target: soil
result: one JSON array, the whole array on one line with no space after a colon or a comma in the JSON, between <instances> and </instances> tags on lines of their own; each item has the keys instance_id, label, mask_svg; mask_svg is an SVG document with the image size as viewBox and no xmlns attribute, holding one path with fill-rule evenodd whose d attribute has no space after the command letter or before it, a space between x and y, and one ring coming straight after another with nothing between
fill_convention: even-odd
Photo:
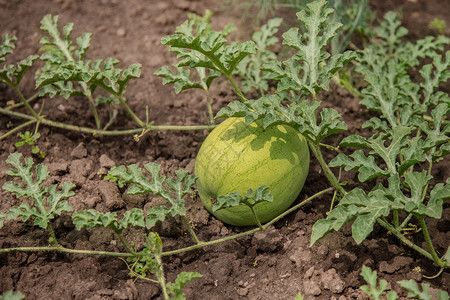
<instances>
[{"instance_id":1,"label":"soil","mask_svg":"<svg viewBox=\"0 0 450 300\"><path fill-rule=\"evenodd\" d=\"M379 227L359 246L352 240L350 226L328 235L313 247L309 247L311 230L314 221L325 217L332 195L326 194L291 214L266 231L201 249L163 258L167 280L172 282L181 271L195 271L204 276L189 282L184 289L187 299L294 299L299 291L308 299L367 299L359 289L364 283L360 273L363 265L369 266L388 282L388 288L395 290L405 299L406 293L395 282L405 279L412 279L448 291L450 276L448 269L435 279L424 278L440 271L432 262L405 247ZM251 13L242 18L243 5L236 1L230 5L218 0L164 0L138 1L98 0L94 1L48 0L0 0L0 32L16 35L18 39L12 60L17 60L38 52L41 35L39 28L41 19L47 14L59 15L59 24L75 23L73 37L85 32L93 33L88 59L112 57L119 59L123 68L137 62L142 64L142 77L132 81L127 90L128 103L142 120L146 118L145 106L149 106L148 117L157 125L206 125L206 99L200 91L191 91L175 94L172 86L163 86L160 78L152 75L159 67L175 62L175 57L160 42L160 38L173 33L189 12L200 14L206 9L214 10L213 27L221 28L228 23L234 23L241 29L230 36L235 40L248 40L252 30ZM130 196L114 184L103 180L99 174L114 165L144 164L151 161L161 164L163 173L171 177L177 169L187 168L192 174L196 154L208 131L151 131L137 142L131 137L98 137L41 125L38 146L46 153L45 160L34 156L35 161L47 165L50 171L47 183L74 182L76 195L69 200L75 210L92 209L122 213L126 209L141 207L152 200L150 196ZM126 264L118 258L51 252L14 252L0 255L0 294L11 289L20 291L31 299L162 299L158 284L130 277ZM371 5L379 17L389 10L403 10L404 24L409 30L408 38L413 40L435 33L427 24L436 17L450 23L450 1L403 0L380 1L372 0ZM68 248L114 251L125 251L115 236L105 229L76 230L68 213L51 221L59 242ZM337 109L349 127L348 131L326 141L335 146L344 136L361 131L361 125L371 114L358 104L358 100L344 90L334 87L323 96L323 105ZM96 127L85 98L64 99L57 97L45 101L43 113L55 120L82 126ZM195 226L200 240L209 242L247 229L224 225L204 210L197 196L186 200L188 216ZM49 234L27 222L7 221L0 233L0 248L23 246L46 246ZM176 249L194 244L186 230L179 221L173 220L158 227L165 250ZM0 142L0 187L11 178L5 174L8 167L5 162L9 154L18 151L28 157L32 155L29 147L15 147L18 136L12 135ZM448 245L450 207L444 207L444 219L430 222L431 236L441 255ZM329 186L316 161L312 159L309 176L298 202ZM212 100L214 113L237 97L226 80L218 80L212 86ZM11 206L21 204L13 195L0 191L0 211L6 212ZM0 135L21 124L21 120L2 115L0 119ZM111 129L126 129L136 127L124 111L120 111L118 120ZM124 237L140 248L143 244L143 231L127 230ZM18 99L13 90L0 85L0 102L2 106L10 99ZM33 76L27 76L21 87L25 96L30 97L34 92ZM449 170L443 164L434 175L442 182L449 176ZM292 21L295 16L291 10L279 10L274 12ZM35 110L42 108L43 100L34 101ZM355 180L351 172L346 180ZM329 152L327 160L335 155Z\"/></svg>"}]
</instances>

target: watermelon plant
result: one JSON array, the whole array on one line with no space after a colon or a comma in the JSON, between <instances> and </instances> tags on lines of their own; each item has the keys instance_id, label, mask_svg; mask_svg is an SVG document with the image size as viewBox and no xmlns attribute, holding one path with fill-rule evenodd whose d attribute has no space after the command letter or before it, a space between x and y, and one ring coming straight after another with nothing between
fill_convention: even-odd
<instances>
[{"instance_id":1,"label":"watermelon plant","mask_svg":"<svg viewBox=\"0 0 450 300\"><path fill-rule=\"evenodd\" d=\"M450 52L441 53L450 40L445 37L428 37L413 43L404 43L401 38L407 33L394 13L388 13L380 26L374 30L378 43L371 44L361 51L326 51L343 26L333 18L333 11L324 0L318 0L307 4L306 9L296 13L303 29L291 28L281 36L290 56L281 61L268 49L275 41L280 19L273 19L248 41L243 43L228 43L227 36L232 26L215 32L210 25L210 15L193 17L177 28L175 34L163 38L161 42L182 59L173 68L163 67L155 73L164 78L163 84L172 83L177 93L189 88L200 88L206 92L210 125L195 128L214 129L204 142L198 154L194 175L179 169L173 178L162 175L160 165L154 164L121 166L111 169L106 178L127 189L128 194L154 194L165 200L165 204L146 210L134 208L119 215L115 212L100 212L94 209L72 213L72 221L77 229L103 227L111 229L121 242L123 252L71 249L60 245L52 228L52 219L73 210L67 199L73 196L74 185L70 183L46 186L47 168L39 163L33 170L33 160L18 153L11 154L6 162L13 167L7 171L15 180L6 182L2 189L25 199L22 204L0 213L0 229L6 220L30 220L50 233L50 245L42 247L20 247L0 249L0 253L16 251L56 251L78 254L107 255L123 258L132 276L158 283L164 298L182 299L182 289L187 282L201 276L198 272L181 272L173 283L166 282L162 257L213 245L262 231L315 198L332 192L332 209L327 216L314 225L311 240L312 246L330 232L352 221L352 236L358 244L370 235L377 223L406 245L433 261L444 270L450 263L450 250L442 254L432 244L427 225L427 218L442 218L442 204L450 198L449 182L434 182L432 175L433 167L448 155L450 143L448 119L450 97L438 88L449 79ZM65 25L62 36L57 29L57 17L45 16L41 28L51 36L42 40L44 53L41 57L31 56L15 65L6 66L0 72L0 80L15 89L29 116L15 111L16 104L9 109L0 108L1 113L30 120L2 137L31 124L43 124L71 129L73 127L48 120L29 105L38 96L85 96L93 112L96 128L84 128L76 130L99 134L139 134L161 128L140 120L126 104L124 93L128 81L139 76L139 65L133 65L123 71L115 68L119 61L110 59L91 62L84 59L89 43L89 33L75 39L78 47L72 46L70 35L73 24ZM363 125L374 135L366 137L356 135L345 137L337 147L325 144L325 138L348 129L336 109L322 106L322 92L329 89L331 81L344 78L340 72L349 61L356 65L355 71L363 76L366 84L363 88L352 87L348 90L362 96L361 104L377 115ZM185 204L187 197L201 200L207 209L224 222L235 225L258 225L255 228L214 240L201 242L189 220ZM190 235L194 244L179 249L164 251L163 242L154 227L159 222L165 222L168 216L177 216L183 221L181 225ZM220 125L210 126L213 122L209 91L212 83L219 75L227 78L239 98L217 112L216 119L227 118ZM320 165L331 186L290 207L298 196L308 172L310 152ZM17 87L27 71L38 58L47 64L37 75L39 95L26 99ZM137 130L113 131L107 129L114 120L114 104L120 104L139 125ZM146 244L138 249L124 237L123 231L130 227L141 228ZM422 248L404 235L415 220L428 249ZM340 172L355 170L362 185L349 189L341 179ZM15 38L4 35L0 52L0 63L13 50ZM98 103L109 103L112 112L106 126L95 110ZM362 290L378 294L373 273L363 268L363 275L370 285ZM329 163L324 159L324 152L331 149L340 151ZM93 97L97 88L110 92L110 97ZM409 74L416 69L423 80L416 82ZM260 94L258 99L247 98L246 93L253 90ZM420 289L410 282L405 287L420 294ZM191 197L197 182L199 197ZM29 134L23 137L34 143L33 135ZM252 70L245 78L244 68ZM353 152L345 147L360 148ZM242 90L237 78L242 77Z\"/></svg>"},{"instance_id":2,"label":"watermelon plant","mask_svg":"<svg viewBox=\"0 0 450 300\"><path fill-rule=\"evenodd\" d=\"M383 299L394 300L399 299L398 293L392 290L386 293L387 287L388 285L386 280L382 279L378 281L377 272L372 270L370 267L364 266L362 268L361 275L367 283L359 288L374 300L379 300ZM434 299L433 295L429 289L430 285L426 283L422 283L420 288L415 280L402 280L397 282L400 286L408 291L407 297L414 299L429 300ZM441 300L446 300L450 298L447 292L440 289L436 291L436 299ZM384 294L386 298L382 297Z\"/></svg>"},{"instance_id":3,"label":"watermelon plant","mask_svg":"<svg viewBox=\"0 0 450 300\"><path fill-rule=\"evenodd\" d=\"M188 126L156 125L148 119L144 121L129 106L125 95L126 89L130 81L140 77L141 64L133 64L123 70L117 67L119 60L112 58L92 60L85 58L90 45L91 33L85 33L72 40L73 23L65 24L61 33L58 28L58 16L46 15L41 22L41 30L44 35L40 41L42 54L29 56L15 64L6 64L0 70L0 84L8 86L14 90L18 98L18 104L11 100L4 107L0 107L0 113L7 116L26 120L23 124L15 127L0 137L1 140L27 126L36 125L35 135L40 124L54 127L96 135L134 135L137 140L147 132L153 130L188 130L211 129L215 126L208 125ZM86 100L91 110L95 125L93 128L79 126L56 121L42 114L44 104L43 100L40 111L36 111L31 104L39 99L52 98L60 95L66 99L76 96L81 96ZM20 84L30 69L38 61L44 62L44 66L35 73L36 93L28 98L21 90ZM6 62L6 56L14 52L16 37L4 33L0 47L0 64ZM118 111L121 106L138 127L131 129L109 130L117 121ZM19 111L20 106L26 107L26 113Z\"/></svg>"}]
</instances>

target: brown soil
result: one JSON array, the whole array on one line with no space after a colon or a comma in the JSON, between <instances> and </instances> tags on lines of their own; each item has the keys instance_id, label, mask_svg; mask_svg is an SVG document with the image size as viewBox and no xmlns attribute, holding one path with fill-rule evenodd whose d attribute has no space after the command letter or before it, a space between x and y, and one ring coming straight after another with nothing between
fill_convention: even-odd
<instances>
[{"instance_id":1,"label":"brown soil","mask_svg":"<svg viewBox=\"0 0 450 300\"><path fill-rule=\"evenodd\" d=\"M309 244L312 224L324 216L330 204L331 195L325 195L285 218L267 231L206 248L163 258L168 281L172 281L180 271L196 271L204 276L189 283L184 289L187 299L294 299L299 291L309 299L367 299L358 287L365 283L360 275L363 264L372 267L404 298L407 294L395 283L399 280L410 279L431 284L432 288L449 289L450 273L446 271L436 279L428 280L422 275L435 275L439 270L428 260L418 255L378 228L360 245L354 244L349 227L328 236L311 248ZM145 107L149 106L149 118L157 124L185 125L206 124L206 99L197 91L175 94L171 86L162 86L161 79L152 74L160 67L174 62L175 58L160 42L161 37L172 33L190 11L200 14L207 8L215 10L212 23L217 29L233 21L241 30L230 37L239 40L249 39L250 22L242 22L240 5L223 7L222 1L192 0L119 1L115 0L87 1L56 0L12 1L0 0L0 32L17 35L18 39L13 59L20 59L39 51L40 20L47 14L59 15L59 24L75 23L73 37L85 32L93 32L88 58L92 59L114 57L120 60L122 68L137 62L142 64L142 78L132 81L127 92L128 104L145 120ZM192 172L196 153L208 132L204 131L153 131L136 143L132 137L99 137L42 126L38 146L47 153L45 159L34 159L50 167L49 183L69 181L77 185L76 194L69 201L76 210L94 208L101 211L122 211L143 206L151 197L131 197L111 183L102 180L97 172L112 165L144 164L153 161L161 164L164 174L172 175L176 169L186 168ZM117 258L46 252L33 253L13 252L0 255L0 293L12 289L23 292L30 299L161 299L160 289L156 284L131 278L124 262ZM413 40L434 33L426 26L435 17L449 21L450 2L436 0L374 1L372 5L379 17L389 10L403 9L404 23L410 31L409 38ZM76 231L68 214L52 222L61 244L70 248L115 251L124 251L113 234L103 229ZM327 141L336 145L343 136L359 132L362 124L370 114L346 91L334 87L331 92L324 95L324 105L338 109L350 130ZM70 99L56 98L46 101L43 114L65 123L94 127L93 119L84 98ZM28 222L8 221L0 232L0 248L47 245L48 234ZM187 200L188 213L201 240L208 241L245 230L223 225L204 210L197 198ZM183 226L172 222L175 227L163 226L159 228L165 250L181 248L193 244ZM6 175L6 157L16 151L32 156L28 147L15 148L16 136L11 136L0 143L0 187L11 178ZM302 200L328 186L317 162L312 159L309 177L298 200ZM219 81L213 84L212 95L214 113L236 97L227 81ZM441 254L448 245L448 219L430 222L431 235ZM7 211L9 207L20 203L13 195L0 191L0 211ZM2 115L0 119L0 135L22 121ZM114 129L123 129L135 127L123 110ZM11 89L0 86L0 103L17 98ZM23 81L22 89L27 97L34 93L33 77L29 76ZM142 246L142 231L128 230L126 238ZM450 173L444 166L439 169L439 180L444 181ZM37 101L34 108L39 110L43 101ZM443 215L448 217L450 208L446 207ZM281 11L286 16L294 13Z\"/></svg>"}]
</instances>

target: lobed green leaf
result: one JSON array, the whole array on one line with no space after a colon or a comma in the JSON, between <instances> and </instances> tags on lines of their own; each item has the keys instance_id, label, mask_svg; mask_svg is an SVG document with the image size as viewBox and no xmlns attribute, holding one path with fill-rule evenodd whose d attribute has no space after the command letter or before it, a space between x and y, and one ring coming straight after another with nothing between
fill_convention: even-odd
<instances>
[{"instance_id":1,"label":"lobed green leaf","mask_svg":"<svg viewBox=\"0 0 450 300\"><path fill-rule=\"evenodd\" d=\"M144 175L141 168L134 164L127 167L121 166L111 169L108 174L110 178L113 178L120 185L131 184L127 192L130 194L141 194L150 193L161 196L171 204L170 209L166 206L154 207L150 209L146 212L145 226L149 228L153 227L158 221L163 221L168 214L175 215L185 216L186 212L184 201L184 197L192 192L192 188L197 176L189 174L187 170L176 170L176 178L168 178L167 181L165 176L160 176L160 165L153 163L146 163L143 168L151 175L151 181ZM165 184L170 188L166 189Z\"/></svg>"},{"instance_id":2,"label":"lobed green leaf","mask_svg":"<svg viewBox=\"0 0 450 300\"><path fill-rule=\"evenodd\" d=\"M273 201L273 197L269 190L267 185L262 185L264 186L259 187L254 190L249 188L245 195L241 195L240 192L232 192L227 194L223 196L219 196L216 202L213 206L212 209L214 212L218 210L236 206L240 205L244 205L250 207L257 205L258 203L271 202Z\"/></svg>"},{"instance_id":3,"label":"lobed green leaf","mask_svg":"<svg viewBox=\"0 0 450 300\"><path fill-rule=\"evenodd\" d=\"M25 158L22 165L22 153L15 153L10 154L6 162L16 169L11 168L7 170L7 174L14 177L20 178L24 185L19 184L18 182L8 181L3 185L3 189L8 192L16 194L18 198L26 196L31 198L33 201L31 205L25 202L17 207L11 207L9 211L6 215L6 219L14 219L21 217L25 223L30 217L34 217L34 224L43 228L47 228L49 222L56 215L60 215L65 211L72 211L73 209L67 201L61 200L72 197L75 193L71 190L76 186L74 184L66 182L61 183L60 191L55 184L48 187L41 187L41 186L49 174L46 166L39 164L35 167L35 173L32 172L33 162L32 158Z\"/></svg>"},{"instance_id":4,"label":"lobed green leaf","mask_svg":"<svg viewBox=\"0 0 450 300\"><path fill-rule=\"evenodd\" d=\"M168 282L167 285L167 290L168 294L172 295L170 299L185 299L182 290L187 283L192 280L203 277L200 273L196 272L182 272L176 276L178 277L176 278L174 283Z\"/></svg>"}]
</instances>

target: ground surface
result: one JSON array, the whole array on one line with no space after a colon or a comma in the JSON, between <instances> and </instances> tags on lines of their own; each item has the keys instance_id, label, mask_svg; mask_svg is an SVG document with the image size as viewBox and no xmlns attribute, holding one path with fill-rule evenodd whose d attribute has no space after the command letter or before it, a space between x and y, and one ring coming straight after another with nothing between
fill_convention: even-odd
<instances>
[{"instance_id":1,"label":"ground surface","mask_svg":"<svg viewBox=\"0 0 450 300\"><path fill-rule=\"evenodd\" d=\"M309 247L311 228L315 221L323 217L330 203L331 195L325 195L285 218L267 231L214 246L164 258L165 272L171 282L180 271L196 271L204 275L185 286L187 299L293 299L300 290L309 299L366 299L358 288L364 283L360 275L362 264L371 267L405 298L395 281L412 278L420 282L429 282L433 288L449 289L450 274L447 270L438 279L428 280L422 275L434 275L438 270L430 262L391 239L379 228L361 245L354 244L348 228L329 235L313 247ZM48 13L60 16L60 24L75 22L74 37L86 31L94 33L88 57L92 59L114 57L120 60L122 68L137 62L142 64L142 78L133 81L127 91L128 103L145 120L145 106L149 106L149 118L159 125L182 125L205 124L206 101L200 92L187 92L176 95L171 86L161 86L161 79L152 74L161 66L174 62L174 58L160 42L161 37L172 33L190 11L200 14L207 8L216 10L212 22L217 29L232 21L243 30L230 36L238 40L247 39L252 30L249 16L242 20L242 7L238 5L224 6L222 1L201 0L197 1L175 0L126 1L108 0L84 1L57 0L9 1L0 0L0 32L17 35L18 41L14 57L23 58L38 51L40 38L39 21ZM207 131L168 131L150 132L136 144L132 137L98 137L42 126L39 146L46 154L45 160L38 160L50 167L50 183L70 181L77 185L76 195L69 201L76 210L95 208L101 211L122 211L126 208L143 207L152 197L130 197L118 190L114 184L103 181L97 172L112 165L142 164L152 161L160 163L165 174L172 175L176 169L186 168L193 173L194 159ZM0 293L10 289L21 291L30 299L159 299L161 295L158 285L129 277L126 265L121 259L56 253L20 253L0 254ZM403 9L404 23L410 31L408 38L413 40L434 33L426 26L435 16L450 23L448 1L411 0L407 1L371 1L379 16L390 10ZM69 216L63 216L52 223L63 246L81 249L123 251L115 237L104 229L76 231ZM334 89L323 98L325 106L335 107L349 126L349 131L326 142L336 144L343 136L356 132L369 115L346 91ZM57 120L79 125L94 127L92 116L84 99L67 100L56 98L45 102L44 114ZM7 222L0 232L0 248L45 245L49 236L29 223ZM207 241L245 230L226 226L212 217L202 208L197 198L187 200L190 215L200 239ZM299 201L329 186L317 162L312 160L309 175ZM10 152L21 151L26 157L31 155L29 148L15 148L17 137L12 136L0 142L0 187L8 180L5 161ZM164 227L159 229L166 250L189 246L192 242L184 230ZM235 97L228 82L219 80L213 87L213 108L215 113ZM447 218L429 225L439 251L448 246L449 222ZM14 196L0 191L0 211L6 211L10 206L20 204ZM18 125L21 121L0 115L0 136L11 125ZM0 103L17 98L12 90L0 86ZM133 124L122 111L115 129L133 128ZM26 97L34 94L34 85L30 76L22 85ZM143 242L138 231L128 231L125 236L140 246ZM449 176L445 166L439 169L443 180ZM34 108L39 109L43 102L37 101ZM448 217L450 208L446 207L443 215ZM282 11L287 18L290 12ZM423 273L416 271L419 266Z\"/></svg>"}]
</instances>

